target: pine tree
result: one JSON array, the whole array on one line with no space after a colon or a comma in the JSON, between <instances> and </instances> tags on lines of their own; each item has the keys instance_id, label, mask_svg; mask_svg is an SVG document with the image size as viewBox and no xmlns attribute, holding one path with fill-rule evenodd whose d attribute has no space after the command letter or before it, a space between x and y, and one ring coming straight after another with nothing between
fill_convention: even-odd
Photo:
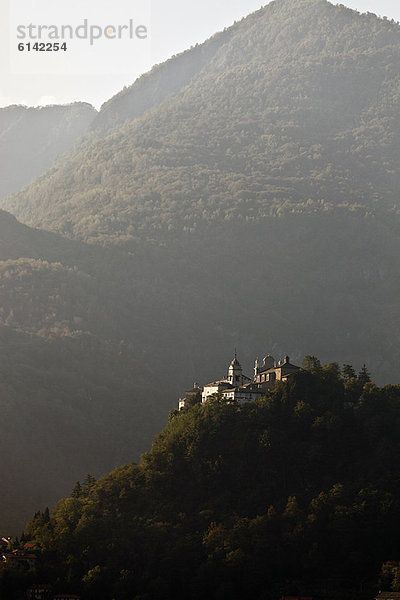
<instances>
[{"instance_id":1,"label":"pine tree","mask_svg":"<svg viewBox=\"0 0 400 600\"><path fill-rule=\"evenodd\" d=\"M344 364L342 369L342 373L343 377L346 381L349 381L356 378L356 373L352 365L346 364Z\"/></svg>"},{"instance_id":2,"label":"pine tree","mask_svg":"<svg viewBox=\"0 0 400 600\"><path fill-rule=\"evenodd\" d=\"M366 383L371 382L371 379L370 374L368 371L365 364L364 364L358 375L358 381L363 387Z\"/></svg>"},{"instance_id":3,"label":"pine tree","mask_svg":"<svg viewBox=\"0 0 400 600\"><path fill-rule=\"evenodd\" d=\"M89 474L84 478L82 489L83 487L83 495L87 496L90 492L96 482L96 478L94 477L90 474Z\"/></svg>"},{"instance_id":4,"label":"pine tree","mask_svg":"<svg viewBox=\"0 0 400 600\"><path fill-rule=\"evenodd\" d=\"M305 370L309 371L314 374L318 374L317 375L322 373L322 368L320 360L316 357L315 356L307 355L304 359L302 364L302 368Z\"/></svg>"},{"instance_id":5,"label":"pine tree","mask_svg":"<svg viewBox=\"0 0 400 600\"><path fill-rule=\"evenodd\" d=\"M82 496L82 487L79 481L77 481L71 493L71 497L74 498L81 498Z\"/></svg>"}]
</instances>

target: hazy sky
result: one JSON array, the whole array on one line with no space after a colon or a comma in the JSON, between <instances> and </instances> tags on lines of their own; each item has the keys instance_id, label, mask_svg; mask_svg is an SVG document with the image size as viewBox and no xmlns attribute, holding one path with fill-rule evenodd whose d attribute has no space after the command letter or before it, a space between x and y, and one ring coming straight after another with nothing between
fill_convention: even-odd
<instances>
[{"instance_id":1,"label":"hazy sky","mask_svg":"<svg viewBox=\"0 0 400 600\"><path fill-rule=\"evenodd\" d=\"M35 105L53 103L64 103L80 100L89 102L98 107L125 85L130 85L141 73L150 69L153 64L161 62L195 44L203 41L213 34L266 4L265 0L195 0L101 0L5 0L0 0L0 106L15 104ZM74 27L82 24L85 18L92 24L100 27L107 25L126 25L131 17L135 26L143 24L149 28L147 40L96 40L91 46L89 40L70 40L68 51L55 54L32 52L18 52L17 47L21 41L35 43L35 39L17 39L17 25L40 24L69 24ZM342 0L340 3L363 12L368 11L400 21L400 0Z\"/></svg>"}]
</instances>

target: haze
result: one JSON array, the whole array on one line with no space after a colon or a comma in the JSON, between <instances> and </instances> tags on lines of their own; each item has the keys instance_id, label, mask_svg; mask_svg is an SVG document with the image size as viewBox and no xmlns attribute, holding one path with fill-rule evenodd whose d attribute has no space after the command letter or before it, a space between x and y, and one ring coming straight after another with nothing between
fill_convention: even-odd
<instances>
[{"instance_id":1,"label":"haze","mask_svg":"<svg viewBox=\"0 0 400 600\"><path fill-rule=\"evenodd\" d=\"M89 74L80 72L79 57L72 59L77 62L66 71L60 70L59 74L50 75L32 71L28 73L16 73L10 66L8 53L10 22L9 8L11 0L2 0L0 10L0 26L1 36L0 69L2 73L0 88L0 106L15 104L35 105L63 104L75 101L86 101L97 107L122 88L131 84L139 76L151 68L154 64L159 63L197 43L200 43L218 31L256 10L264 3L259 0L220 0L217 4L211 0L204 0L201 4L182 0L151 0L152 17L151 22L152 35L151 50L142 61L125 53L125 63L119 60L117 65L111 61L107 67L107 73L95 73L96 69ZM362 12L368 11L400 21L400 7L397 0L344 0L342 4ZM62 13L74 10L74 1L67 3L56 3ZM18 6L29 9L36 8L37 4L31 0L20 0ZM96 1L96 10L100 12L110 4L107 0ZM83 15L83 7L88 6L93 7L92 0L75 3ZM118 11L119 6L124 0L113 3L113 11Z\"/></svg>"}]
</instances>

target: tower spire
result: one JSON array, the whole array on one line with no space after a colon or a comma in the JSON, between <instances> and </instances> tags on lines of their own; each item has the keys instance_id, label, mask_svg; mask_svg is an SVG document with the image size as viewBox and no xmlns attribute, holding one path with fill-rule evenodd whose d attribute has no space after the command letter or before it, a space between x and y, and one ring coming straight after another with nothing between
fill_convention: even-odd
<instances>
[{"instance_id":1,"label":"tower spire","mask_svg":"<svg viewBox=\"0 0 400 600\"><path fill-rule=\"evenodd\" d=\"M242 379L242 368L237 358L237 351L235 347L234 352L234 358L231 362L228 370L228 374L227 378L230 383L235 386L240 384Z\"/></svg>"}]
</instances>

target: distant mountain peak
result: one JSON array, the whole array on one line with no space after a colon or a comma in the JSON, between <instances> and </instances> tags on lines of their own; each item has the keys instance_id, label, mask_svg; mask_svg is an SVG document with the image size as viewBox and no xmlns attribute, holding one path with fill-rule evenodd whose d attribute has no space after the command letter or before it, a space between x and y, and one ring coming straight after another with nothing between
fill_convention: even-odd
<instances>
[{"instance_id":1,"label":"distant mountain peak","mask_svg":"<svg viewBox=\"0 0 400 600\"><path fill-rule=\"evenodd\" d=\"M396 82L400 80L400 26L323 0L277 0L198 46L160 65L107 103L93 122L94 131L81 151L3 206L31 225L53 229L62 234L97 243L119 243L142 237L152 239L161 232L195 231L217 221L256 221L279 215L361 210L366 213L391 210L398 205L400 138L397 122L400 99Z\"/></svg>"}]
</instances>

